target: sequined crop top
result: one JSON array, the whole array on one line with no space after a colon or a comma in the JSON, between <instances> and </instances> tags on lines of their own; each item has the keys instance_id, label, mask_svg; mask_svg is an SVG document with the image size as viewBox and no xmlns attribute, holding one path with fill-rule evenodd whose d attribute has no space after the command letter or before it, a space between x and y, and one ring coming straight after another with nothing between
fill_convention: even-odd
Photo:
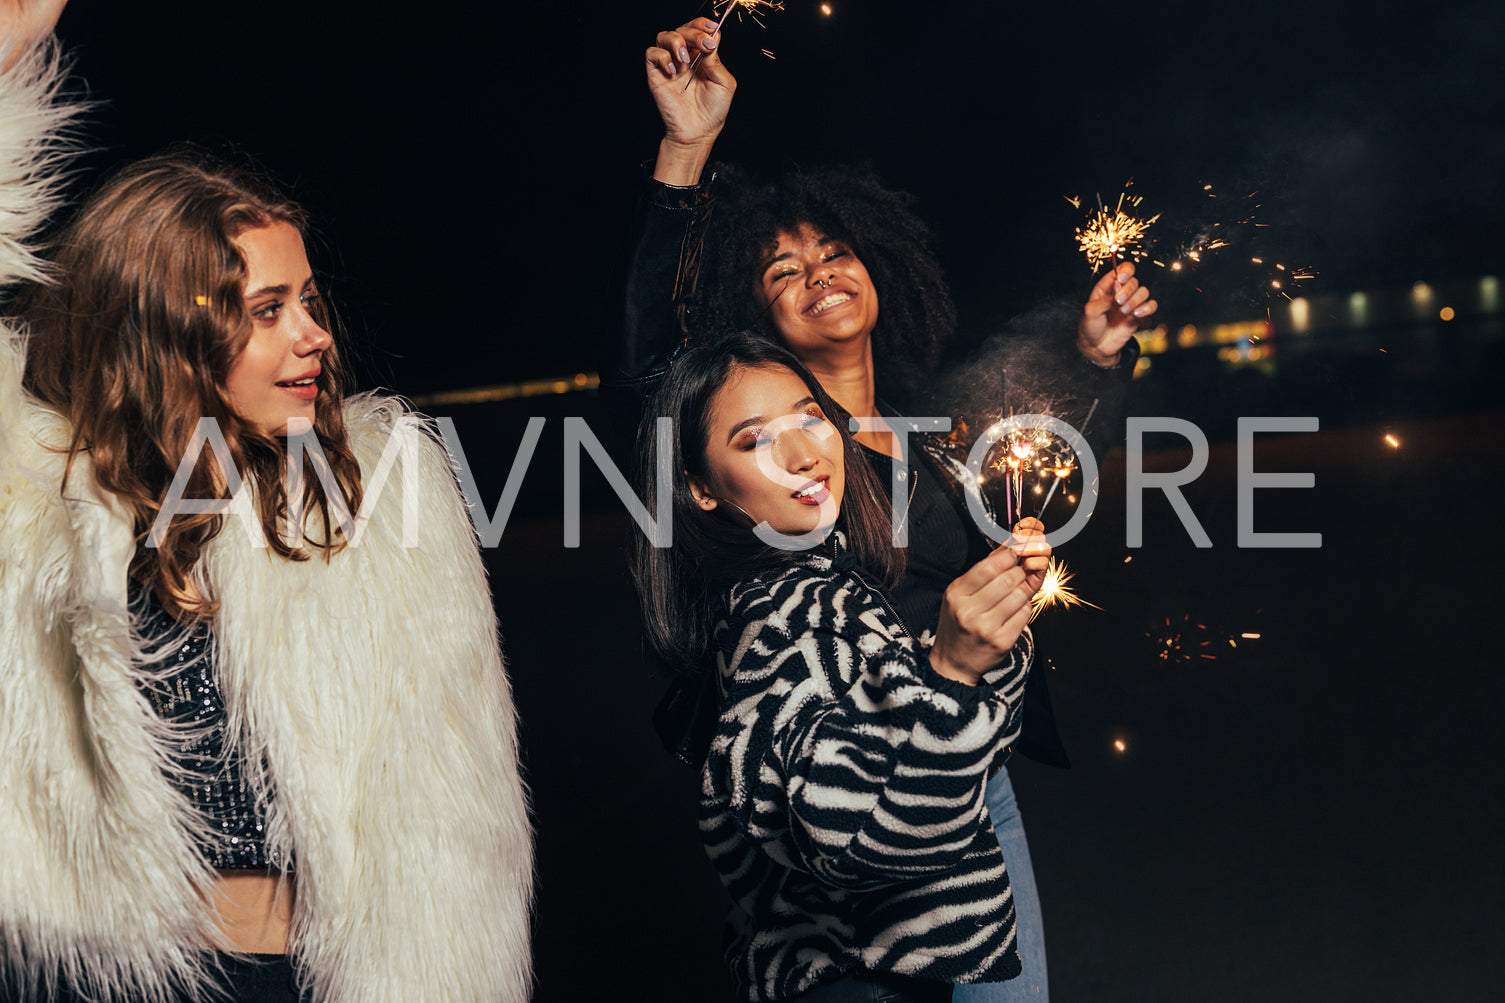
<instances>
[{"instance_id":1,"label":"sequined crop top","mask_svg":"<svg viewBox=\"0 0 1505 1003\"><path fill-rule=\"evenodd\" d=\"M153 592L131 579L130 604L137 631L148 640L148 651L155 654L163 644L176 646L156 668L163 673L159 678L138 683L161 719L193 731L177 744L172 755L179 772L170 777L177 788L210 825L215 835L199 847L211 866L218 869L261 869L270 866L265 847L266 806L258 803L243 774L239 757L226 757L227 710L213 670L213 633L207 622L185 630L161 604Z\"/></svg>"}]
</instances>

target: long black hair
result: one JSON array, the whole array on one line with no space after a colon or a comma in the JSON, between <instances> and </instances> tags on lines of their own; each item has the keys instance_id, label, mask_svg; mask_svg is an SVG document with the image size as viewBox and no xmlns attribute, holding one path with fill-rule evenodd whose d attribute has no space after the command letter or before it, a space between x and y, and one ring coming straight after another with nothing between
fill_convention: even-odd
<instances>
[{"instance_id":1,"label":"long black hair","mask_svg":"<svg viewBox=\"0 0 1505 1003\"><path fill-rule=\"evenodd\" d=\"M687 319L692 339L698 341L729 330L757 330L777 339L778 333L757 297L760 276L781 231L795 233L806 222L827 238L844 242L862 262L873 281L881 308L873 334L876 382L881 395L905 403L920 389L913 382L934 370L956 327L956 310L932 243L932 231L914 210L914 196L888 188L868 165L789 171L771 183L755 180L736 168L717 165L717 202L698 282L697 300Z\"/></svg>"},{"instance_id":2,"label":"long black hair","mask_svg":"<svg viewBox=\"0 0 1505 1003\"><path fill-rule=\"evenodd\" d=\"M792 352L766 336L744 330L680 354L647 405L638 429L638 487L648 498L661 462L673 472L671 498L654 498L653 506L672 505L673 547L656 548L644 533L632 534L631 570L640 597L645 633L657 653L676 671L695 672L705 664L717 611L717 592L730 584L789 565L798 555L763 544L750 527L719 505L709 512L700 508L690 489L688 475L705 478L709 414L715 396L737 369L783 367L800 378L842 439L845 489L839 525L844 529L848 548L859 565L891 587L903 577L904 555L891 541L891 510L885 489L848 429L850 417ZM669 457L661 457L656 432L659 416L674 419Z\"/></svg>"}]
</instances>

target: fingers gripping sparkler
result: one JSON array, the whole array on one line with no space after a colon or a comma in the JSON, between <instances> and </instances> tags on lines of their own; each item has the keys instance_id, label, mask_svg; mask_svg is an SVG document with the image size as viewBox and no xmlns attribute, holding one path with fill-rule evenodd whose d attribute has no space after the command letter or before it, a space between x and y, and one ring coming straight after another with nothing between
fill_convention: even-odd
<instances>
[{"instance_id":1,"label":"fingers gripping sparkler","mask_svg":"<svg viewBox=\"0 0 1505 1003\"><path fill-rule=\"evenodd\" d=\"M713 36L719 35L730 14L735 10L740 12L745 10L752 19L762 27L762 22L757 15L757 11L764 10L769 12L783 10L783 0L727 0L726 8L711 34ZM689 67L689 76L683 89L687 90L695 78L695 70L705 53L698 51Z\"/></svg>"}]
</instances>

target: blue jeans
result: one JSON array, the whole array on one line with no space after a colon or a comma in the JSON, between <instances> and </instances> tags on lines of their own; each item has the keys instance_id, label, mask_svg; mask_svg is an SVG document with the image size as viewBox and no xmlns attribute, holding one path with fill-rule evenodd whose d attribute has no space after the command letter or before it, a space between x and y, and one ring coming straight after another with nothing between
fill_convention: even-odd
<instances>
[{"instance_id":1,"label":"blue jeans","mask_svg":"<svg viewBox=\"0 0 1505 1003\"><path fill-rule=\"evenodd\" d=\"M1023 967L1020 976L1003 982L956 985L953 997L954 1003L1043 1003L1048 1000L1048 985L1044 939L1039 898L1024 828L1007 767L997 772L987 785L986 796L987 808L1003 853L1016 911L1017 944Z\"/></svg>"}]
</instances>

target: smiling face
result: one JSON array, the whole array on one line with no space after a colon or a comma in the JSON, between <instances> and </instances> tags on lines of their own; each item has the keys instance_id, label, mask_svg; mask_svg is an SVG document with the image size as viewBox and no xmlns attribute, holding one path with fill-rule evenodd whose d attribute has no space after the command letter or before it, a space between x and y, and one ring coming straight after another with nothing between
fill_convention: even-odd
<instances>
[{"instance_id":1,"label":"smiling face","mask_svg":"<svg viewBox=\"0 0 1505 1003\"><path fill-rule=\"evenodd\" d=\"M260 431L270 435L287 435L289 419L313 420L320 391L317 380L321 370L321 357L333 340L313 314L319 297L301 236L291 224L279 222L243 231L234 241L246 260L247 277L243 290L246 311L251 323L251 336L230 370L225 385L236 414Z\"/></svg>"},{"instance_id":2,"label":"smiling face","mask_svg":"<svg viewBox=\"0 0 1505 1003\"><path fill-rule=\"evenodd\" d=\"M827 420L805 384L795 373L781 366L735 368L712 400L706 424L705 478L690 476L691 490L701 508L709 511L726 501L756 523L767 522L775 531L793 535L827 527L835 521L844 493L843 445L840 434Z\"/></svg>"},{"instance_id":3,"label":"smiling face","mask_svg":"<svg viewBox=\"0 0 1505 1003\"><path fill-rule=\"evenodd\" d=\"M758 299L785 342L802 360L812 361L842 347L866 346L878 318L878 296L866 268L846 243L828 238L810 224L801 224L797 232L780 231L773 252L765 262L756 292Z\"/></svg>"}]
</instances>

